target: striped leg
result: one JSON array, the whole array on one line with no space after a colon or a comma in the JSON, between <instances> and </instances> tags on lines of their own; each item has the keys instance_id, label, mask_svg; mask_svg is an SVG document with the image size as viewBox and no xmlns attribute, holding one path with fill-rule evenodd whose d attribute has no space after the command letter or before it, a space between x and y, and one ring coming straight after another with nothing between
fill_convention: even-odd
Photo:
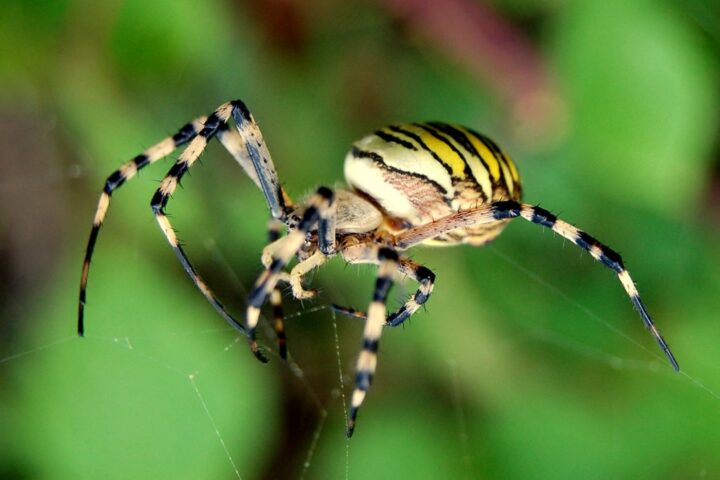
<instances>
[{"instance_id":1,"label":"striped leg","mask_svg":"<svg viewBox=\"0 0 720 480\"><path fill-rule=\"evenodd\" d=\"M280 271L278 281L285 281L291 285L294 297L298 299L306 299L311 298L316 295L317 291L304 289L302 285L302 279L303 275L325 263L327 258L322 252L318 251L307 259L297 264L291 271L289 275ZM284 319L282 307L282 298L280 290L277 285L270 292L269 300L272 307L274 323L274 327L278 339L279 353L282 359L287 359L286 338L284 328Z\"/></svg>"},{"instance_id":2,"label":"striped leg","mask_svg":"<svg viewBox=\"0 0 720 480\"><path fill-rule=\"evenodd\" d=\"M337 246L336 233L336 209L337 207L335 202L331 202L325 214L320 216L318 230L318 242L319 254L324 258L320 260L316 259L317 265L305 271L303 274L325 262L324 257L335 255Z\"/></svg>"},{"instance_id":3,"label":"striped leg","mask_svg":"<svg viewBox=\"0 0 720 480\"><path fill-rule=\"evenodd\" d=\"M81 277L78 310L78 320L77 331L80 336L84 336L84 308L86 301L86 291L90 265L92 256L99 232L108 210L111 198L113 192L127 181L131 179L143 168L165 157L179 147L192 140L202 128L207 117L201 117L185 125L174 135L165 139L149 148L139 155L124 164L107 178L96 210L83 264Z\"/></svg>"},{"instance_id":4,"label":"striped leg","mask_svg":"<svg viewBox=\"0 0 720 480\"><path fill-rule=\"evenodd\" d=\"M387 325L393 327L399 326L415 313L422 305L426 303L430 296L434 287L435 274L429 269L405 257L401 257L399 265L399 270L421 284L417 290L406 303L388 317L387 321Z\"/></svg>"},{"instance_id":5,"label":"striped leg","mask_svg":"<svg viewBox=\"0 0 720 480\"><path fill-rule=\"evenodd\" d=\"M217 135L220 141L262 191L274 218L283 219L290 199L279 184L272 160L258 126L248 109L242 101L236 100L222 105L208 117L202 117L185 126L174 136L166 139L134 158L108 177L96 211L83 265L78 308L78 335L84 335L84 308L86 300L86 288L92 254L100 229L108 209L112 192L136 174L138 170L164 157L180 146L190 142L161 184L151 203L156 219L187 273L206 298L231 325L244 333L244 326L232 317L217 300L197 274L179 244L175 234L164 212L164 208L183 175L197 159L211 138ZM227 123L231 115L236 125L236 130L230 130Z\"/></svg>"},{"instance_id":6,"label":"striped leg","mask_svg":"<svg viewBox=\"0 0 720 480\"><path fill-rule=\"evenodd\" d=\"M272 291L270 295L270 303L272 307L274 323L273 324L277 337L279 354L282 359L287 359L287 344L284 323L284 315L282 305L282 296L279 288L276 286ZM275 219L271 219L268 224L268 239L271 244L279 239L279 230L282 224L281 222Z\"/></svg>"},{"instance_id":7,"label":"striped leg","mask_svg":"<svg viewBox=\"0 0 720 480\"><path fill-rule=\"evenodd\" d=\"M246 327L252 352L259 360L266 362L267 360L258 348L256 340L256 327L259 319L260 309L269 293L274 290L285 266L290 262L304 244L307 234L323 219L329 215L333 201L333 193L329 188L320 187L310 199L297 228L293 230L286 236L273 244L270 264L257 280L252 291L249 296L246 317Z\"/></svg>"},{"instance_id":8,"label":"striped leg","mask_svg":"<svg viewBox=\"0 0 720 480\"><path fill-rule=\"evenodd\" d=\"M346 433L347 437L351 437L354 431L358 411L361 406L370 387L377 363L377 353L381 334L386 321L386 303L389 291L392 285L392 275L398 266L398 256L395 250L383 247L378 250L376 259L379 263L378 274L372 301L369 307L364 331L362 348L356 366L356 384L352 395Z\"/></svg>"},{"instance_id":9,"label":"striped leg","mask_svg":"<svg viewBox=\"0 0 720 480\"><path fill-rule=\"evenodd\" d=\"M297 264L292 270L290 274L281 271L278 274L278 282L284 282L291 285L294 297L298 299L304 299L311 298L316 295L317 291L304 289L302 285L302 276L326 262L327 257L319 251L318 251L307 259ZM281 292L276 283L269 296L269 300L272 307L274 323L274 328L278 339L279 353L282 359L287 359L286 337L284 327L284 318L282 306L282 297ZM265 267L267 268L272 265L272 256L268 253L268 261ZM271 241L278 239L276 237L271 236Z\"/></svg>"},{"instance_id":10,"label":"striped leg","mask_svg":"<svg viewBox=\"0 0 720 480\"><path fill-rule=\"evenodd\" d=\"M165 212L165 208L171 196L177 187L183 176L199 157L207 145L209 141L228 120L233 112L244 107L237 102L230 102L222 105L208 117L202 129L182 153L163 180L151 201L151 207L161 229L184 269L195 285L216 310L229 324L242 333L246 333L243 324L235 319L216 298L195 270L181 246L174 230Z\"/></svg>"},{"instance_id":11,"label":"striped leg","mask_svg":"<svg viewBox=\"0 0 720 480\"><path fill-rule=\"evenodd\" d=\"M429 269L406 257L400 256L398 264L398 270L419 283L420 285L416 292L397 310L388 316L385 326L395 327L401 325L417 311L422 305L426 303L430 296L434 287L435 274ZM367 313L350 308L332 305L333 309L338 312L351 317L362 319L367 319Z\"/></svg>"},{"instance_id":12,"label":"striped leg","mask_svg":"<svg viewBox=\"0 0 720 480\"><path fill-rule=\"evenodd\" d=\"M269 296L273 314L273 327L276 333L278 345L278 351L280 356L283 360L287 360L287 340L284 323L284 314L282 306L282 296L280 291L278 288L274 288Z\"/></svg>"},{"instance_id":13,"label":"striped leg","mask_svg":"<svg viewBox=\"0 0 720 480\"><path fill-rule=\"evenodd\" d=\"M285 282L291 286L294 298L301 300L314 297L318 292L311 289L305 289L302 284L303 276L322 265L326 262L328 257L318 249L314 254L295 265L289 274L285 272L278 272L278 282ZM284 246L281 241L276 240L268 245L264 248L261 260L263 265L267 270L272 265L274 253Z\"/></svg>"},{"instance_id":14,"label":"striped leg","mask_svg":"<svg viewBox=\"0 0 720 480\"><path fill-rule=\"evenodd\" d=\"M399 248L405 248L437 235L457 228L521 217L530 222L549 228L581 248L589 252L592 257L614 271L639 314L675 370L679 372L679 366L668 345L660 333L646 310L633 281L625 268L620 255L591 236L557 217L548 211L538 207L513 201L502 201L471 210L460 212L403 233L396 238Z\"/></svg>"},{"instance_id":15,"label":"striped leg","mask_svg":"<svg viewBox=\"0 0 720 480\"><path fill-rule=\"evenodd\" d=\"M259 128L246 105L242 101L236 100L229 103L232 107L231 113L236 126L236 130L239 135L239 139L234 135L226 135L224 127L220 127L220 140L231 153L260 188L264 195L271 212L273 218L282 219L285 215L287 197L279 182L269 151ZM218 108L217 113L224 109L228 104Z\"/></svg>"},{"instance_id":16,"label":"striped leg","mask_svg":"<svg viewBox=\"0 0 720 480\"><path fill-rule=\"evenodd\" d=\"M236 101L237 108L233 109L233 117L236 123L236 129L230 128L227 123L221 123L216 134L217 138L264 194L273 218L283 219L286 208L292 204L291 200L279 184L278 177L268 150L258 126L247 109L242 102Z\"/></svg>"}]
</instances>

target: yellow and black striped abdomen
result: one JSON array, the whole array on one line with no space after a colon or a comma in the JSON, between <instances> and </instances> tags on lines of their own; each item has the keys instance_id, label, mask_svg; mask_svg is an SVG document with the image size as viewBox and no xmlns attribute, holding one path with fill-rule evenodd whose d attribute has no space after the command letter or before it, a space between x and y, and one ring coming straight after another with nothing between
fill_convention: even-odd
<instances>
[{"instance_id":1,"label":"yellow and black striped abdomen","mask_svg":"<svg viewBox=\"0 0 720 480\"><path fill-rule=\"evenodd\" d=\"M468 128L437 122L427 122L390 126L377 131L354 143L345 161L345 176L349 186L371 197L390 217L403 221L403 228L422 225L456 212L499 200L521 200L521 186L518 171L511 159L490 139ZM504 222L500 224L481 225L472 229L456 230L425 243L446 244L463 243L482 244L494 238L504 226Z\"/></svg>"}]
</instances>

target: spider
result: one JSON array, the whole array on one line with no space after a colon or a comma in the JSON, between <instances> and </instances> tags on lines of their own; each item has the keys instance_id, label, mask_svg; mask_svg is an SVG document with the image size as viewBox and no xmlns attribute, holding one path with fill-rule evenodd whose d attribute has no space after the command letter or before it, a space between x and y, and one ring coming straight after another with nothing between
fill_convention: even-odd
<instances>
[{"instance_id":1,"label":"spider","mask_svg":"<svg viewBox=\"0 0 720 480\"><path fill-rule=\"evenodd\" d=\"M180 146L188 145L161 182L151 201L151 208L162 231L190 279L220 315L248 339L251 351L262 363L267 361L256 341L256 330L262 305L269 299L273 313L280 357L287 356L279 282L288 282L296 299L311 298L316 292L303 288L303 276L339 254L349 263L368 263L378 265L374 291L367 313L334 305L336 311L365 320L362 345L356 366L356 377L347 420L347 437L353 434L358 412L370 387L376 367L379 342L384 327L398 327L427 302L433 290L435 273L400 253L418 245L485 245L498 236L511 219L518 217L550 229L590 253L592 257L615 272L634 306L676 371L679 365L644 307L637 290L619 255L591 236L540 207L521 203L521 184L518 170L510 158L489 138L465 127L436 122L403 124L383 128L355 142L345 159L344 172L348 187L332 189L322 186L305 200L295 204L281 185L260 129L245 104L238 100L223 104L207 117L200 117L120 167L107 178L96 210L82 269L78 316L78 334L83 337L87 279L93 250L113 192L144 167L164 157ZM179 181L215 136L262 191L270 211L269 243L263 250L261 259L265 269L250 292L244 323L233 317L213 294L189 261L164 210ZM415 280L419 286L400 308L388 315L386 301L396 272ZM284 269L295 256L299 262L287 273ZM284 225L288 233L281 237L280 230ZM232 117L235 129L228 125Z\"/></svg>"}]
</instances>

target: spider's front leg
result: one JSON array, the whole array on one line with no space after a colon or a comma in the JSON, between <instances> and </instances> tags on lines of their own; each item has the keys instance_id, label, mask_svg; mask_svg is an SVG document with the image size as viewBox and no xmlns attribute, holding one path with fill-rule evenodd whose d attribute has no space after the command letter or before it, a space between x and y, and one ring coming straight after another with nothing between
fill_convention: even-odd
<instances>
[{"instance_id":1,"label":"spider's front leg","mask_svg":"<svg viewBox=\"0 0 720 480\"><path fill-rule=\"evenodd\" d=\"M179 147L188 143L202 130L206 117L201 117L185 125L173 136L164 139L123 165L106 179L98 204L92 225L82 269L79 295L77 332L80 336L84 336L84 311L86 300L86 293L89 271L93 253L98 236L108 211L112 193L128 181L135 177L140 170L153 163L163 158Z\"/></svg>"},{"instance_id":2,"label":"spider's front leg","mask_svg":"<svg viewBox=\"0 0 720 480\"><path fill-rule=\"evenodd\" d=\"M292 259L302 247L309 232L318 225L319 247L330 251L335 249L334 218L334 196L332 190L326 187L320 187L314 195L309 199L308 204L296 229L290 231L287 236L274 242L271 249L266 250L270 255L266 269L257 280L249 296L246 317L246 329L253 354L262 362L267 362L266 358L259 350L256 340L256 327L259 320L260 310L270 292L274 290L278 282L283 276L283 269Z\"/></svg>"},{"instance_id":3,"label":"spider's front leg","mask_svg":"<svg viewBox=\"0 0 720 480\"><path fill-rule=\"evenodd\" d=\"M139 170L169 154L181 145L188 145L163 180L151 203L153 211L162 230L184 268L199 290L228 323L244 334L244 326L229 314L198 275L180 246L176 235L164 211L169 199L185 173L195 162L213 137L217 137L247 174L262 191L273 218L283 219L290 199L280 185L267 147L257 124L245 104L238 99L222 105L207 117L201 117L183 127L178 133L165 139L123 165L107 178L97 207L82 269L78 311L78 335L84 335L84 312L88 274L93 251L99 232L105 218L113 191L135 176ZM235 123L236 129L231 129L228 125L231 116Z\"/></svg>"},{"instance_id":4,"label":"spider's front leg","mask_svg":"<svg viewBox=\"0 0 720 480\"><path fill-rule=\"evenodd\" d=\"M159 225L186 272L200 291L222 317L233 327L244 334L250 336L243 324L234 318L219 301L198 274L179 243L177 236L165 212L165 207L186 172L192 167L213 137L217 136L226 148L263 192L274 219L283 219L285 215L286 203L289 199L279 183L270 154L258 126L243 101L235 100L222 105L207 117L202 129L182 153L161 183L151 202L151 206ZM235 131L228 129L228 121L232 118L237 126ZM278 306L279 301L273 301L274 306ZM278 332L279 338L283 332Z\"/></svg>"},{"instance_id":5,"label":"spider's front leg","mask_svg":"<svg viewBox=\"0 0 720 480\"><path fill-rule=\"evenodd\" d=\"M199 275L186 255L166 214L165 207L184 175L197 160L206 147L208 143L219 131L223 130L228 121L235 111L245 109L244 105L237 102L229 102L221 106L208 117L199 133L193 139L164 178L151 201L151 208L162 231L184 269L195 285L216 310L229 324L242 333L246 334L244 326L232 316L215 296Z\"/></svg>"}]
</instances>

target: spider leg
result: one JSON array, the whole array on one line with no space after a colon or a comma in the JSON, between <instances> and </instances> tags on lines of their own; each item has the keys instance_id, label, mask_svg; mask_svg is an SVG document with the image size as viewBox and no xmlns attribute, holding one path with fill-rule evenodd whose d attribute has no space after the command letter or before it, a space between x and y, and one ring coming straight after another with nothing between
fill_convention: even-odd
<instances>
[{"instance_id":1,"label":"spider leg","mask_svg":"<svg viewBox=\"0 0 720 480\"><path fill-rule=\"evenodd\" d=\"M231 102L232 108L231 113L237 130L233 131L227 128L227 118L220 126L217 132L218 138L263 192L273 218L284 219L289 198L281 186L271 157L259 127L243 102L238 100Z\"/></svg>"},{"instance_id":2,"label":"spider leg","mask_svg":"<svg viewBox=\"0 0 720 480\"><path fill-rule=\"evenodd\" d=\"M108 210L112 193L126 182L134 177L143 168L165 157L176 149L192 140L202 128L207 117L201 117L185 125L175 135L166 138L147 149L142 153L124 164L106 179L95 214L88 242L82 270L79 295L77 332L80 336L84 336L84 311L89 270L95 245L101 228Z\"/></svg>"},{"instance_id":3,"label":"spider leg","mask_svg":"<svg viewBox=\"0 0 720 480\"><path fill-rule=\"evenodd\" d=\"M276 286L272 291L270 295L270 301L272 308L274 322L273 325L277 337L279 354L282 359L287 359L287 344L284 323L284 315L282 305L282 297L280 289ZM271 219L268 224L268 238L271 243L279 239L279 229L282 223L276 219Z\"/></svg>"},{"instance_id":4,"label":"spider leg","mask_svg":"<svg viewBox=\"0 0 720 480\"><path fill-rule=\"evenodd\" d=\"M323 257L335 255L337 246L336 235L336 218L337 204L333 200L329 205L326 211L320 216L318 230L318 249ZM316 262L321 261L316 266L324 263L324 259L320 260L316 259ZM311 270L311 268L304 273Z\"/></svg>"},{"instance_id":5,"label":"spider leg","mask_svg":"<svg viewBox=\"0 0 720 480\"><path fill-rule=\"evenodd\" d=\"M355 387L351 399L351 404L348 416L346 433L347 437L351 437L354 431L358 411L361 406L370 387L377 364L377 353L379 346L379 342L383 328L386 323L386 303L389 291L392 285L392 275L398 265L398 256L396 251L391 248L383 247L376 250L379 264L373 299L369 306L363 336L362 348L357 361Z\"/></svg>"},{"instance_id":6,"label":"spider leg","mask_svg":"<svg viewBox=\"0 0 720 480\"><path fill-rule=\"evenodd\" d=\"M319 250L308 258L293 267L287 280L291 284L293 295L296 299L302 300L314 297L317 293L317 291L312 289L307 290L303 287L302 282L303 276L324 264L328 258L324 253Z\"/></svg>"},{"instance_id":7,"label":"spider leg","mask_svg":"<svg viewBox=\"0 0 720 480\"><path fill-rule=\"evenodd\" d=\"M641 299L634 283L624 265L620 255L585 232L558 218L550 212L539 207L512 201L500 201L474 209L459 212L422 226L408 230L396 237L396 247L404 249L445 232L473 225L503 221L520 217L532 223L549 228L589 253L593 258L614 271L646 326L650 331L675 370L679 372L679 366L667 343L662 336L649 315Z\"/></svg>"},{"instance_id":8,"label":"spider leg","mask_svg":"<svg viewBox=\"0 0 720 480\"><path fill-rule=\"evenodd\" d=\"M417 311L422 305L426 303L430 296L434 287L435 274L429 269L406 257L401 257L399 263L399 270L421 284L414 294L396 311L389 316L387 320L387 325L393 327L399 326Z\"/></svg>"},{"instance_id":9,"label":"spider leg","mask_svg":"<svg viewBox=\"0 0 720 480\"><path fill-rule=\"evenodd\" d=\"M319 251L318 251L310 257L299 263L292 269L290 274L283 272L279 273L278 282L285 282L291 285L294 297L301 300L311 298L316 295L317 291L304 289L302 285L302 279L303 275L325 263L327 257ZM278 340L279 353L281 358L286 359L287 357L286 337L284 327L284 318L282 306L282 294L276 283L269 296L269 301L272 307L274 323L274 327ZM269 267L270 263L264 266Z\"/></svg>"},{"instance_id":10,"label":"spider leg","mask_svg":"<svg viewBox=\"0 0 720 480\"><path fill-rule=\"evenodd\" d=\"M244 107L241 102L229 102L222 105L208 117L202 129L181 154L176 162L162 181L151 201L151 207L158 223L166 238L186 272L196 286L218 313L235 329L246 334L243 324L234 318L217 299L195 270L181 246L174 230L165 212L165 208L170 198L183 176L199 157L209 142L223 124L227 123L232 113Z\"/></svg>"},{"instance_id":11,"label":"spider leg","mask_svg":"<svg viewBox=\"0 0 720 480\"><path fill-rule=\"evenodd\" d=\"M310 199L297 228L289 232L287 236L273 243L270 264L257 280L249 296L246 314L246 327L251 349L254 355L263 362L267 361L258 348L256 340L256 327L259 319L260 309L269 293L275 288L282 275L282 270L304 245L307 235L319 222L330 214L334 196L330 188L320 187Z\"/></svg>"},{"instance_id":12,"label":"spider leg","mask_svg":"<svg viewBox=\"0 0 720 480\"><path fill-rule=\"evenodd\" d=\"M404 256L400 256L398 262L398 271L408 276L419 283L420 285L414 294L397 310L389 315L387 318L385 326L395 327L400 325L413 315L422 305L426 303L430 296L434 287L435 274L428 268ZM350 317L361 319L367 318L367 313L353 309L332 304L331 308L337 312Z\"/></svg>"},{"instance_id":13,"label":"spider leg","mask_svg":"<svg viewBox=\"0 0 720 480\"><path fill-rule=\"evenodd\" d=\"M97 238L108 209L112 192L134 176L142 168L166 156L180 146L190 143L164 180L160 188L153 198L152 206L162 229L185 269L201 291L226 320L239 330L244 331L242 325L230 316L198 277L181 248L177 244L177 239L164 213L164 207L182 175L194 162L215 134L228 151L263 192L274 218L283 218L290 199L280 185L270 156L258 126L244 103L237 100L222 105L209 117L201 117L183 127L176 134L161 141L122 166L107 178L94 218L82 270L78 311L78 335L84 335L84 311L87 283L92 255ZM229 129L227 123L231 115L235 121L236 130Z\"/></svg>"},{"instance_id":14,"label":"spider leg","mask_svg":"<svg viewBox=\"0 0 720 480\"><path fill-rule=\"evenodd\" d=\"M295 298L300 300L314 297L318 292L315 290L306 290L302 284L302 279L304 275L324 264L328 258L336 253L336 202L332 201L329 205L324 214L320 215L318 226L318 250L309 257L296 265L291 271L288 279L283 279L290 283Z\"/></svg>"},{"instance_id":15,"label":"spider leg","mask_svg":"<svg viewBox=\"0 0 720 480\"><path fill-rule=\"evenodd\" d=\"M350 307L344 307L340 305L335 304L331 304L330 308L336 312L349 317L361 320L367 320L367 313Z\"/></svg>"},{"instance_id":16,"label":"spider leg","mask_svg":"<svg viewBox=\"0 0 720 480\"><path fill-rule=\"evenodd\" d=\"M278 281L287 283L291 286L294 298L301 300L311 298L317 294L317 290L305 289L302 284L303 276L325 263L328 257L318 249L314 254L295 265L290 273L280 272ZM263 266L267 269L271 266L273 259L274 252L282 247L282 242L278 240L272 242L263 249L261 260Z\"/></svg>"}]
</instances>

